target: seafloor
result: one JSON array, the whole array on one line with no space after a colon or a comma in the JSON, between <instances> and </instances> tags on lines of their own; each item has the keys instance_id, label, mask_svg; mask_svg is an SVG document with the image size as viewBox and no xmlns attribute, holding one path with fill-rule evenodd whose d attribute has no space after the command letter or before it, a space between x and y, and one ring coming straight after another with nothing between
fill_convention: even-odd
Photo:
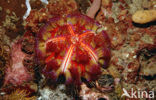
<instances>
[{"instance_id":1,"label":"seafloor","mask_svg":"<svg viewBox=\"0 0 156 100\"><path fill-rule=\"evenodd\" d=\"M156 100L156 0L96 0L100 2L99 10L95 11L98 7L91 4L95 3L96 4L95 0L51 0L47 1L41 0L0 0L0 100ZM86 15L90 17L88 14L90 8L94 8L92 12L96 12L96 14L92 16L92 20L99 22L101 26L101 30L105 30L108 34L110 41L110 45L111 57L108 67L102 68L102 72L96 80L92 81L87 81L84 79L81 84L77 85L72 84L68 85L62 82L53 82L52 78L48 78L41 72L43 65L39 65L35 60L35 41L36 36L39 32L40 28L45 25L48 20L53 17L63 17L69 14L74 13L80 13ZM28 3L30 3L30 13L28 16L24 17L28 9Z\"/></svg>"}]
</instances>

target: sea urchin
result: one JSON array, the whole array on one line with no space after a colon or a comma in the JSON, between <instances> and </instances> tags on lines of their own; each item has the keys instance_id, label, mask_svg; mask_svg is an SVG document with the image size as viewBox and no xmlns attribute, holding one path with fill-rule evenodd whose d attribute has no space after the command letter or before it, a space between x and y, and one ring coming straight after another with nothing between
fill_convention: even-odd
<instances>
[{"instance_id":1,"label":"sea urchin","mask_svg":"<svg viewBox=\"0 0 156 100\"><path fill-rule=\"evenodd\" d=\"M40 62L44 62L45 64L45 68L43 69L43 73L50 78L57 80L59 76L63 74L64 75L66 79L66 83L71 83L77 84L81 82L81 77L83 77L89 81L91 80L95 80L97 77L101 72L101 66L105 68L108 64L110 59L110 49L109 51L110 42L108 36L105 31L99 31L100 25L92 19L84 15L78 14L70 14L69 16L63 17L52 18L40 31L41 32L37 35L36 44L36 50L37 60Z\"/></svg>"}]
</instances>

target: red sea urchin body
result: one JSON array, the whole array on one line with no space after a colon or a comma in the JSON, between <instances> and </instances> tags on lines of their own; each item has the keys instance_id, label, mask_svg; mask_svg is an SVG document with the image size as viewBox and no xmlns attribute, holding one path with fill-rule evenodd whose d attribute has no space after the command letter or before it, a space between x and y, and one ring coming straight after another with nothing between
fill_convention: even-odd
<instances>
[{"instance_id":1,"label":"red sea urchin body","mask_svg":"<svg viewBox=\"0 0 156 100\"><path fill-rule=\"evenodd\" d=\"M103 67L107 66L110 59L110 49L109 51L110 42L108 37L105 31L101 31L97 32L97 31L100 27L100 25L92 19L84 15L78 14L72 14L62 18L54 18L50 19L49 23L44 26L40 31L40 32L37 37L36 46L36 52L38 60L45 63L45 68L43 69L43 73L50 78L56 79L60 76L58 75L64 74L67 83L70 82L77 84L77 83L81 82L81 77L83 77L90 81L91 80L95 80L97 77L101 72L101 67Z\"/></svg>"}]
</instances>

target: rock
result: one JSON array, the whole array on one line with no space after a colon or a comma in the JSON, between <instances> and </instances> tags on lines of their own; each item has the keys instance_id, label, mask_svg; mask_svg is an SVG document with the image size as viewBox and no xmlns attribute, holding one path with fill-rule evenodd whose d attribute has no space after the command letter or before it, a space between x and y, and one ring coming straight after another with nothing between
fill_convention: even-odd
<instances>
[{"instance_id":1,"label":"rock","mask_svg":"<svg viewBox=\"0 0 156 100\"><path fill-rule=\"evenodd\" d=\"M105 92L107 91L108 92L113 90L114 88L114 79L111 75L107 74L102 74L104 75L101 75L96 83L97 87L100 91Z\"/></svg>"},{"instance_id":2,"label":"rock","mask_svg":"<svg viewBox=\"0 0 156 100\"><path fill-rule=\"evenodd\" d=\"M156 10L152 9L154 10L140 10L133 14L132 19L135 23L144 24L149 22L154 21L156 20Z\"/></svg>"},{"instance_id":3,"label":"rock","mask_svg":"<svg viewBox=\"0 0 156 100\"><path fill-rule=\"evenodd\" d=\"M153 57L146 61L142 62L142 66L140 70L140 74L143 75L147 76L152 75L150 76L156 75L156 56Z\"/></svg>"}]
</instances>

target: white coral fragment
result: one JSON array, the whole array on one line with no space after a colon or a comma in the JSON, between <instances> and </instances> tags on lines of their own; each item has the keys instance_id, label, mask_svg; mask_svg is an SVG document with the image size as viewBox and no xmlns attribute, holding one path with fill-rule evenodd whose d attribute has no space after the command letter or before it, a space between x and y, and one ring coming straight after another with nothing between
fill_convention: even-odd
<instances>
[{"instance_id":1,"label":"white coral fragment","mask_svg":"<svg viewBox=\"0 0 156 100\"><path fill-rule=\"evenodd\" d=\"M48 0L40 0L41 2L47 5L49 3Z\"/></svg>"},{"instance_id":2,"label":"white coral fragment","mask_svg":"<svg viewBox=\"0 0 156 100\"><path fill-rule=\"evenodd\" d=\"M30 0L26 0L25 2L27 9L27 10L24 16L23 15L23 20L24 20L29 16L31 9Z\"/></svg>"}]
</instances>

